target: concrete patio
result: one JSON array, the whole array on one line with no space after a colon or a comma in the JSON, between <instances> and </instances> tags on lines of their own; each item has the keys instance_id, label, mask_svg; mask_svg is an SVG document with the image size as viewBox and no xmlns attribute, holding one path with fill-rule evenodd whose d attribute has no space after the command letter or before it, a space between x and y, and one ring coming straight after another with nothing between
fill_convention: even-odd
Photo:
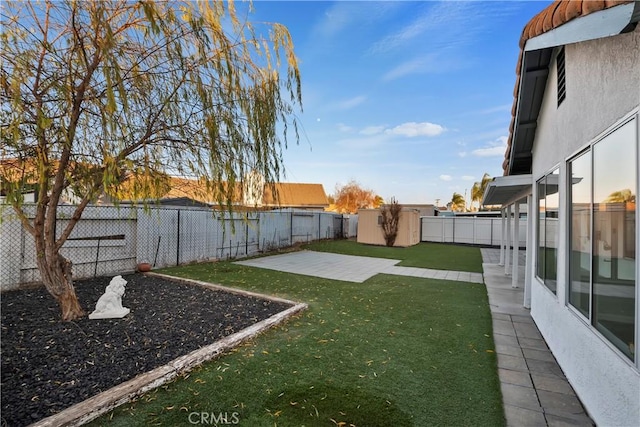
<instances>
[{"instance_id":1,"label":"concrete patio","mask_svg":"<svg viewBox=\"0 0 640 427\"><path fill-rule=\"evenodd\" d=\"M329 279L361 283L378 274L387 274L416 277L476 283L483 283L483 277L481 273L439 270L422 268L395 266L400 260L336 254L334 253L307 251L296 252L235 262L237 264L286 272Z\"/></svg>"}]
</instances>

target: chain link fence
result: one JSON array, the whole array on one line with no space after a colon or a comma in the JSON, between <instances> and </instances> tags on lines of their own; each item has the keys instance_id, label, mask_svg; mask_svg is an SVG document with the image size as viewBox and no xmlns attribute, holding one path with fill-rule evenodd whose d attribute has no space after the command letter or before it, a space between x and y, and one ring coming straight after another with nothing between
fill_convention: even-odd
<instances>
[{"instance_id":1,"label":"chain link fence","mask_svg":"<svg viewBox=\"0 0 640 427\"><path fill-rule=\"evenodd\" d=\"M60 252L72 262L74 279L117 274L134 271L138 263L147 262L156 268L210 260L240 258L314 240L350 237L348 223L340 214L326 212L287 210L225 214L205 208L177 207L163 207L146 209L132 207L88 206ZM39 281L34 240L11 211L6 209L0 222L0 289L4 290ZM55 233L60 234L67 224L76 206L59 206ZM33 219L35 206L25 206L28 218Z\"/></svg>"}]
</instances>

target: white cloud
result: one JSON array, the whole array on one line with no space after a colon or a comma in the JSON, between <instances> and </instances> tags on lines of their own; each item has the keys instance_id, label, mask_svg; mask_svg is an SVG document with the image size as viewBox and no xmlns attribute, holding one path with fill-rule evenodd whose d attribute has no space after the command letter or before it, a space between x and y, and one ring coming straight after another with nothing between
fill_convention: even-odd
<instances>
[{"instance_id":1,"label":"white cloud","mask_svg":"<svg viewBox=\"0 0 640 427\"><path fill-rule=\"evenodd\" d=\"M340 132L344 132L346 133L351 132L354 130L353 127L346 125L342 123L338 123L337 126L337 127Z\"/></svg>"},{"instance_id":2,"label":"white cloud","mask_svg":"<svg viewBox=\"0 0 640 427\"><path fill-rule=\"evenodd\" d=\"M480 110L476 113L483 115L495 113L501 113L506 111L510 111L512 107L512 104L504 104L502 105L501 105Z\"/></svg>"},{"instance_id":3,"label":"white cloud","mask_svg":"<svg viewBox=\"0 0 640 427\"><path fill-rule=\"evenodd\" d=\"M425 8L424 12L419 14L413 22L392 34L373 44L369 50L373 53L382 53L392 51L416 38L423 36L427 32L431 31L435 33L446 29L449 24L455 21L461 21L463 8L453 2L444 2L440 3L436 3L431 7Z\"/></svg>"},{"instance_id":4,"label":"white cloud","mask_svg":"<svg viewBox=\"0 0 640 427\"><path fill-rule=\"evenodd\" d=\"M415 123L417 122L406 122L394 127L386 127L382 125L371 125L360 129L357 133L361 137L356 137L346 138L338 141L339 144L346 147L357 149L371 148L383 146L398 137L412 138L415 137L432 137L437 136L447 130L443 126L427 122ZM344 131L351 134L354 130L350 127L345 125L339 124L339 129Z\"/></svg>"},{"instance_id":5,"label":"white cloud","mask_svg":"<svg viewBox=\"0 0 640 427\"><path fill-rule=\"evenodd\" d=\"M368 126L359 131L360 134L365 135L374 135L382 133L385 129L384 126Z\"/></svg>"},{"instance_id":6,"label":"white cloud","mask_svg":"<svg viewBox=\"0 0 640 427\"><path fill-rule=\"evenodd\" d=\"M489 31L493 32L493 23L511 16L518 7L510 5L505 6L504 2L443 1L441 2L424 2L424 6L418 6L412 9L414 20L407 25L399 29L389 26L393 31L371 45L367 53L373 55L386 55L400 51L410 52L420 57L397 65L383 76L383 81L393 80L410 74L425 73L440 73L459 70L474 66L474 59L460 51L478 41L482 33ZM417 52L415 45L421 46Z\"/></svg>"},{"instance_id":7,"label":"white cloud","mask_svg":"<svg viewBox=\"0 0 640 427\"><path fill-rule=\"evenodd\" d=\"M440 179L444 181L450 181L452 180L452 176L451 175L443 174L439 176Z\"/></svg>"},{"instance_id":8,"label":"white cloud","mask_svg":"<svg viewBox=\"0 0 640 427\"><path fill-rule=\"evenodd\" d=\"M375 135L368 135L361 137L355 137L342 139L337 141L338 145L353 150L358 150L360 156L368 156L370 157L378 154L374 151L370 151L375 148L383 146L386 142L385 135L381 134Z\"/></svg>"},{"instance_id":9,"label":"white cloud","mask_svg":"<svg viewBox=\"0 0 640 427\"><path fill-rule=\"evenodd\" d=\"M336 3L324 13L323 17L316 25L314 32L323 37L330 37L339 33L350 25L354 18L352 8L348 7L340 3Z\"/></svg>"},{"instance_id":10,"label":"white cloud","mask_svg":"<svg viewBox=\"0 0 640 427\"><path fill-rule=\"evenodd\" d=\"M503 156L506 150L507 144L507 136L501 136L494 141L488 142L486 146L472 151L472 155L479 157L494 157Z\"/></svg>"},{"instance_id":11,"label":"white cloud","mask_svg":"<svg viewBox=\"0 0 640 427\"><path fill-rule=\"evenodd\" d=\"M463 158L467 156L468 153L465 151L461 151L463 152L459 152L457 153L459 157Z\"/></svg>"},{"instance_id":12,"label":"white cloud","mask_svg":"<svg viewBox=\"0 0 640 427\"><path fill-rule=\"evenodd\" d=\"M463 175L461 178L462 180L467 181L472 181L476 178L473 176L467 175Z\"/></svg>"},{"instance_id":13,"label":"white cloud","mask_svg":"<svg viewBox=\"0 0 640 427\"><path fill-rule=\"evenodd\" d=\"M375 24L381 20L388 19L389 15L393 14L395 10L402 7L396 2L368 2L364 5L359 2L347 2L339 1L332 4L318 20L314 26L313 32L315 36L323 38L336 37L347 29L355 26L366 27Z\"/></svg>"},{"instance_id":14,"label":"white cloud","mask_svg":"<svg viewBox=\"0 0 640 427\"><path fill-rule=\"evenodd\" d=\"M479 149L472 151L473 155L480 157L496 157L504 155L506 148L498 146L493 146L495 147L490 147Z\"/></svg>"},{"instance_id":15,"label":"white cloud","mask_svg":"<svg viewBox=\"0 0 640 427\"><path fill-rule=\"evenodd\" d=\"M337 108L341 110L346 110L351 109L361 104L366 100L366 96L357 96L353 98L352 98L342 101L337 104Z\"/></svg>"},{"instance_id":16,"label":"white cloud","mask_svg":"<svg viewBox=\"0 0 640 427\"><path fill-rule=\"evenodd\" d=\"M382 81L389 81L414 74L425 74L429 73L433 74L440 73L444 73L463 69L469 66L468 60L463 58L432 53L407 61L396 66L382 76Z\"/></svg>"},{"instance_id":17,"label":"white cloud","mask_svg":"<svg viewBox=\"0 0 640 427\"><path fill-rule=\"evenodd\" d=\"M382 79L385 81L394 80L401 77L412 74L421 73L426 69L428 62L425 58L419 58L413 60L402 63L383 75Z\"/></svg>"},{"instance_id":18,"label":"white cloud","mask_svg":"<svg viewBox=\"0 0 640 427\"><path fill-rule=\"evenodd\" d=\"M435 136L439 135L445 131L445 128L440 125L428 122L423 122L419 123L413 122L407 122L385 131L388 134L399 135L408 137L425 136Z\"/></svg>"}]
</instances>

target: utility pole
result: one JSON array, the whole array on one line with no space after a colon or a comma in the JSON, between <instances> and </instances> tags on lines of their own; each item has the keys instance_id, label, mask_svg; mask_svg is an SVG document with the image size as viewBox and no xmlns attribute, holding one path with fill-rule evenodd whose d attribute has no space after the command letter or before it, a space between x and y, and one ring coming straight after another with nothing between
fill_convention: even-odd
<instances>
[{"instance_id":1,"label":"utility pole","mask_svg":"<svg viewBox=\"0 0 640 427\"><path fill-rule=\"evenodd\" d=\"M469 209L467 207L467 189L465 189L464 198L465 207L465 211L469 211Z\"/></svg>"}]
</instances>

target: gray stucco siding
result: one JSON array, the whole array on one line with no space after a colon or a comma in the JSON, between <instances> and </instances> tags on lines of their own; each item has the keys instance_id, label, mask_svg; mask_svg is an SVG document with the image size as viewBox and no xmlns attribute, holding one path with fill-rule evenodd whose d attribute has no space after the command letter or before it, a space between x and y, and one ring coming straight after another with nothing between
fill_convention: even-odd
<instances>
[{"instance_id":1,"label":"gray stucco siding","mask_svg":"<svg viewBox=\"0 0 640 427\"><path fill-rule=\"evenodd\" d=\"M560 201L558 228L559 238L557 253L557 295L552 294L535 276L535 262L531 263L530 271L533 278L531 290L531 314L564 372L593 419L600 425L640 425L640 370L588 324L590 322L566 304L568 232L566 182L567 170L566 161L580 150L584 149L632 113L636 114L640 105L640 25L633 32L603 39L573 44L565 46L566 100L557 107L557 75L555 58L551 63L533 148L532 174L534 182L556 167L559 167ZM535 203L529 209L530 216L535 218L537 207ZM533 236L537 233L537 222L532 220ZM535 184L533 200L537 198Z\"/></svg>"},{"instance_id":2,"label":"gray stucco siding","mask_svg":"<svg viewBox=\"0 0 640 427\"><path fill-rule=\"evenodd\" d=\"M542 108L538 121L538 126L533 151L532 174L537 178L557 164L583 147L630 112L640 104L640 24L633 32L613 37L568 45L565 48L567 97L561 105L557 108L557 75L555 59L551 64Z\"/></svg>"}]
</instances>

